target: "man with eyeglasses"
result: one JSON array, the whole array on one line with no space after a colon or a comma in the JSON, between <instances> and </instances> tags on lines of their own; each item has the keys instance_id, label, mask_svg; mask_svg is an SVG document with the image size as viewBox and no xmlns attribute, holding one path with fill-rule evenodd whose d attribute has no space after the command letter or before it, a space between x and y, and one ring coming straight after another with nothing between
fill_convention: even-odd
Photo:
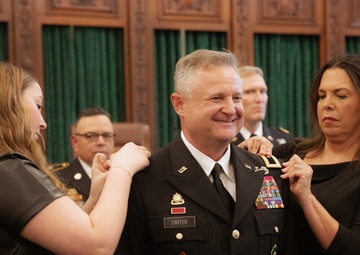
<instances>
[{"instance_id":1,"label":"man with eyeglasses","mask_svg":"<svg viewBox=\"0 0 360 255\"><path fill-rule=\"evenodd\" d=\"M114 151L114 140L115 136L110 114L103 109L94 107L83 110L78 116L75 127L75 132L71 136L71 142L73 151L76 158L70 163L69 167L62 170L58 171L59 176L65 183L69 189L68 195L81 206L89 197L91 182L91 166L96 153L102 153L109 157Z\"/></svg>"}]
</instances>

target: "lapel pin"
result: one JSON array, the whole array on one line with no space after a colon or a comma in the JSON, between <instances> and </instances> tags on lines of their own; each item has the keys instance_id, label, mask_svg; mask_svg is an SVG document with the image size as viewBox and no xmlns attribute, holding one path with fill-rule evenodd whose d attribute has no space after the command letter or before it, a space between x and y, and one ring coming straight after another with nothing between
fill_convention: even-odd
<instances>
[{"instance_id":1,"label":"lapel pin","mask_svg":"<svg viewBox=\"0 0 360 255\"><path fill-rule=\"evenodd\" d=\"M180 173L182 173L186 171L187 169L187 167L183 166L177 171Z\"/></svg>"},{"instance_id":2,"label":"lapel pin","mask_svg":"<svg viewBox=\"0 0 360 255\"><path fill-rule=\"evenodd\" d=\"M249 164L245 163L245 167L251 170L252 170L252 168Z\"/></svg>"}]
</instances>

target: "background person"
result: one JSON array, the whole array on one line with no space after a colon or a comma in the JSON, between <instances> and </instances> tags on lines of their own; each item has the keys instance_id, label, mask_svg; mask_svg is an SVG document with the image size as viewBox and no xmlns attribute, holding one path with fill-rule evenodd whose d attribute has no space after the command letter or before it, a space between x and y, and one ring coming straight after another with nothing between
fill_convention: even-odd
<instances>
[{"instance_id":1,"label":"background person","mask_svg":"<svg viewBox=\"0 0 360 255\"><path fill-rule=\"evenodd\" d=\"M144 147L140 147L130 143L106 160L104 154L99 153L95 157L92 169L92 185L89 199L81 209L68 197L63 194L64 186L48 168L43 150L43 140L39 130L47 128L41 113L44 102L43 95L39 84L31 75L20 68L0 61L0 109L0 178L1 182L0 189L1 196L0 205L0 254L113 254L122 231L126 216L128 197L132 175L147 165L150 152Z\"/></svg>"},{"instance_id":2,"label":"background person","mask_svg":"<svg viewBox=\"0 0 360 255\"><path fill-rule=\"evenodd\" d=\"M244 125L234 139L233 142L237 145L247 139L254 135L266 137L270 141L272 142L274 146L286 143L292 140L292 138L288 130L281 127L274 129L264 124L263 122L266 116L266 111L268 100L268 88L265 82L263 72L261 68L254 66L243 66L239 67L239 74L242 80L243 88L243 105L245 113Z\"/></svg>"},{"instance_id":3,"label":"background person","mask_svg":"<svg viewBox=\"0 0 360 255\"><path fill-rule=\"evenodd\" d=\"M91 185L91 166L94 158L97 153L103 153L107 160L114 151L114 140L115 136L110 114L102 108L96 107L92 107L86 109L79 113L75 126L75 133L71 134L71 141L72 149L76 157L70 164L69 167L62 169L57 172L59 176L69 189L69 196L73 198L80 206L88 199Z\"/></svg>"},{"instance_id":4,"label":"background person","mask_svg":"<svg viewBox=\"0 0 360 255\"><path fill-rule=\"evenodd\" d=\"M282 229L284 209L281 207L286 200L286 182L280 179L281 165L274 158L268 158L273 164L266 165L261 157L236 147L230 142L243 125L244 113L242 105L242 87L241 80L237 72L238 63L234 55L226 51L198 50L178 60L175 72L175 91L171 96L171 101L175 111L179 115L182 129L180 134L169 144L153 153L148 168L134 177L130 195L127 222L119 246L115 254L147 255L192 254L200 255L259 254L276 254L278 236ZM278 205L273 207L257 200L269 189L274 191L269 196L272 201L278 198ZM216 173L217 163L221 165L220 182ZM221 199L221 194L228 195L227 201ZM222 182L221 188L216 185Z\"/></svg>"},{"instance_id":5,"label":"background person","mask_svg":"<svg viewBox=\"0 0 360 255\"><path fill-rule=\"evenodd\" d=\"M281 158L290 159L285 165L283 178L290 178L291 204L283 234L285 250L278 254L310 254L326 254L330 255L347 254L359 254L360 248L360 143L360 55L351 54L331 60L321 68L313 81L309 92L310 100L311 119L313 127L313 139L301 139L295 143L290 143L274 148L273 154Z\"/></svg>"}]
</instances>

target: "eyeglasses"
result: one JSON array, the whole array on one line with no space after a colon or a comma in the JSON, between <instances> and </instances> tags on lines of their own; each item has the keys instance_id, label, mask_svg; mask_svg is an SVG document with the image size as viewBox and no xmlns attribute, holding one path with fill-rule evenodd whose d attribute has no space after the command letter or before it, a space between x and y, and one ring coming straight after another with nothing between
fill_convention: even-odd
<instances>
[{"instance_id":1,"label":"eyeglasses","mask_svg":"<svg viewBox=\"0 0 360 255\"><path fill-rule=\"evenodd\" d=\"M87 141L92 142L94 142L98 140L99 136L102 136L105 142L112 142L114 139L116 135L117 134L111 133L103 133L101 134L93 132L87 132L89 133L81 134L75 134L76 136L80 136L84 137Z\"/></svg>"}]
</instances>

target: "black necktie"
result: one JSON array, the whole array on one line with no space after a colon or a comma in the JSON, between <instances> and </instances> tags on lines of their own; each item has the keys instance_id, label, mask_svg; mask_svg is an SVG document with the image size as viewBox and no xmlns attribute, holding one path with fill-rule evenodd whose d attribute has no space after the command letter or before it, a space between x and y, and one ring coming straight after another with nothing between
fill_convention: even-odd
<instances>
[{"instance_id":1,"label":"black necktie","mask_svg":"<svg viewBox=\"0 0 360 255\"><path fill-rule=\"evenodd\" d=\"M258 136L256 134L252 133L250 137L250 138L253 137Z\"/></svg>"},{"instance_id":2,"label":"black necktie","mask_svg":"<svg viewBox=\"0 0 360 255\"><path fill-rule=\"evenodd\" d=\"M222 169L221 165L217 163L215 163L215 165L211 173L213 178L213 184L219 196L226 207L229 211L230 215L233 216L235 204L234 200L230 194L223 185L223 184L220 178L220 173Z\"/></svg>"}]
</instances>

